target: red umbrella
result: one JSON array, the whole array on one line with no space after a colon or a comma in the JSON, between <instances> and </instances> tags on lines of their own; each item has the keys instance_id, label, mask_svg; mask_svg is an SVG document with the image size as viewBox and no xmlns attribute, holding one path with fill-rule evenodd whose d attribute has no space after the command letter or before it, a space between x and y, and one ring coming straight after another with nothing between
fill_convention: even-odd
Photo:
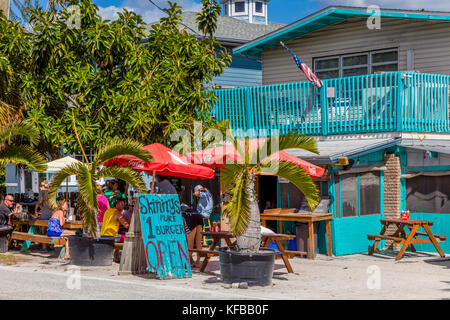
<instances>
[{"instance_id":1,"label":"red umbrella","mask_svg":"<svg viewBox=\"0 0 450 320\"><path fill-rule=\"evenodd\" d=\"M152 162L145 162L135 157L127 155L121 156L110 160L103 164L106 166L127 166L139 172L143 171L151 174L155 174L180 177L194 179L212 179L214 176L214 170L199 165L191 164L186 157L161 144L156 143L142 147L142 149L149 151L154 159Z\"/></svg>"},{"instance_id":2,"label":"red umbrella","mask_svg":"<svg viewBox=\"0 0 450 320\"><path fill-rule=\"evenodd\" d=\"M226 145L210 148L189 153L186 156L191 162L212 168L223 168L222 164L231 163L238 163L241 161L241 157L232 144L226 144ZM285 161L290 162L301 167L312 177L322 177L325 170L322 168L283 151L279 151L270 156L268 160L278 159L280 161ZM253 139L249 141L252 147L256 147L263 140ZM268 175L267 173L262 175Z\"/></svg>"}]
</instances>

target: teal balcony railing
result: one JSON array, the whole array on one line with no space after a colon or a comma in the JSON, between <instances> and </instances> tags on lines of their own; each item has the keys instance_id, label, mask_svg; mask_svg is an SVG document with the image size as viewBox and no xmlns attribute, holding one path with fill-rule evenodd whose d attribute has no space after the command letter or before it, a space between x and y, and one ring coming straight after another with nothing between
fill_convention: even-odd
<instances>
[{"instance_id":1,"label":"teal balcony railing","mask_svg":"<svg viewBox=\"0 0 450 320\"><path fill-rule=\"evenodd\" d=\"M231 89L215 90L218 100L213 109L213 115L220 120L229 120L235 136L261 134L258 130L265 129L267 135L273 134L275 129L280 133L299 131L305 134L317 135L399 131L418 132L450 132L449 103L449 93L450 75L445 75L404 72L392 72L388 73L323 80L323 88L315 89L310 82L301 82ZM252 128L256 133L250 133Z\"/></svg>"}]
</instances>

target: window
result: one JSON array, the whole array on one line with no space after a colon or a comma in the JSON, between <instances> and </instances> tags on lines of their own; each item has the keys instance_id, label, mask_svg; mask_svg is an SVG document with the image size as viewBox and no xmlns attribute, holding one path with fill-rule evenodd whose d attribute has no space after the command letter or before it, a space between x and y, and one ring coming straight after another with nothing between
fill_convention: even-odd
<instances>
[{"instance_id":1,"label":"window","mask_svg":"<svg viewBox=\"0 0 450 320\"><path fill-rule=\"evenodd\" d=\"M360 214L361 216L373 214L380 214L381 209L380 206L380 195L381 191L380 186L380 178L379 173L375 172L370 172L368 173L360 174Z\"/></svg>"},{"instance_id":2,"label":"window","mask_svg":"<svg viewBox=\"0 0 450 320\"><path fill-rule=\"evenodd\" d=\"M255 2L255 12L258 13L263 13L263 6L262 2Z\"/></svg>"},{"instance_id":3,"label":"window","mask_svg":"<svg viewBox=\"0 0 450 320\"><path fill-rule=\"evenodd\" d=\"M245 12L245 2L243 1L238 1L240 2L235 2L235 11L236 13L240 13Z\"/></svg>"},{"instance_id":4,"label":"window","mask_svg":"<svg viewBox=\"0 0 450 320\"><path fill-rule=\"evenodd\" d=\"M345 174L340 177L341 181L341 217L345 217L358 216L358 186L357 182L358 178L356 174Z\"/></svg>"},{"instance_id":5,"label":"window","mask_svg":"<svg viewBox=\"0 0 450 320\"><path fill-rule=\"evenodd\" d=\"M450 176L417 176L417 177L406 179L406 209L412 212L427 213L450 213Z\"/></svg>"},{"instance_id":6,"label":"window","mask_svg":"<svg viewBox=\"0 0 450 320\"><path fill-rule=\"evenodd\" d=\"M381 213L381 207L380 203L381 199L380 174L379 172L368 172L366 173L345 174L337 177L335 185L336 198L337 216L344 217L350 217L363 216Z\"/></svg>"},{"instance_id":7,"label":"window","mask_svg":"<svg viewBox=\"0 0 450 320\"><path fill-rule=\"evenodd\" d=\"M228 4L225 4L224 7L224 15L227 16L229 15L228 8Z\"/></svg>"},{"instance_id":8,"label":"window","mask_svg":"<svg viewBox=\"0 0 450 320\"><path fill-rule=\"evenodd\" d=\"M319 78L326 79L341 77L354 76L383 72L398 71L398 51L396 50L391 50L377 51L362 53L314 59L314 72Z\"/></svg>"}]
</instances>

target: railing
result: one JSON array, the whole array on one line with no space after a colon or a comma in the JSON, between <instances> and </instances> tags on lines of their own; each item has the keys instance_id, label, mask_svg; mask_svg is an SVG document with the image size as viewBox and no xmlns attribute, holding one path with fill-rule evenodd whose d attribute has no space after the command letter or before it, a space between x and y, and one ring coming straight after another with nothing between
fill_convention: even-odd
<instances>
[{"instance_id":1,"label":"railing","mask_svg":"<svg viewBox=\"0 0 450 320\"><path fill-rule=\"evenodd\" d=\"M322 89L315 89L310 82L302 82L242 88L216 90L218 101L213 108L213 115L220 120L228 120L236 136L248 135L248 129L258 130L265 129L268 136L276 130L280 133L295 131L316 135L374 132L407 131L416 132L450 132L449 105L449 92L450 76L444 75L403 72L386 73L324 80Z\"/></svg>"}]
</instances>

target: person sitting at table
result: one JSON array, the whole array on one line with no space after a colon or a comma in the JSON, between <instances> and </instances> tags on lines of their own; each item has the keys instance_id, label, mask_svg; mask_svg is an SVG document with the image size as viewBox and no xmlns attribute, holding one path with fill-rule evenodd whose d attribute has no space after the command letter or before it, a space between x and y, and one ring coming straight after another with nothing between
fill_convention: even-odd
<instances>
[{"instance_id":1,"label":"person sitting at table","mask_svg":"<svg viewBox=\"0 0 450 320\"><path fill-rule=\"evenodd\" d=\"M52 208L50 204L48 198L50 197L48 196L49 190L49 185L47 180L41 181L39 195L39 200L35 208L35 216L40 218L42 220L49 220L52 215Z\"/></svg>"},{"instance_id":2,"label":"person sitting at table","mask_svg":"<svg viewBox=\"0 0 450 320\"><path fill-rule=\"evenodd\" d=\"M123 243L126 235L119 235L119 229L120 225L128 229L129 228L129 224L125 219L122 214L122 210L124 209L124 203L125 205L124 199L119 198L115 200L114 207L107 210L104 214L102 226L101 231L101 236L111 236L115 238L115 243ZM114 256L114 262L120 262L119 251L115 249Z\"/></svg>"},{"instance_id":3,"label":"person sitting at table","mask_svg":"<svg viewBox=\"0 0 450 320\"><path fill-rule=\"evenodd\" d=\"M0 205L0 226L7 226L12 215L16 214L18 212L19 208L19 204L17 202L14 206L14 199L13 195L9 194L7 194L4 199L4 200Z\"/></svg>"},{"instance_id":4,"label":"person sitting at table","mask_svg":"<svg viewBox=\"0 0 450 320\"><path fill-rule=\"evenodd\" d=\"M66 220L64 212L67 212L68 208L68 202L64 200L59 200L58 204L56 209L49 220L47 230L47 236L52 237L63 237L67 239L66 240L65 248L66 248L64 259L70 259L69 246L68 244L69 240L64 236L75 235L76 232L73 230L67 230L62 227L65 224Z\"/></svg>"},{"instance_id":5,"label":"person sitting at table","mask_svg":"<svg viewBox=\"0 0 450 320\"><path fill-rule=\"evenodd\" d=\"M118 181L114 180L110 182L110 189L107 190L104 195L107 197L109 204L110 208L113 208L116 199L125 199L126 197L126 195L122 193L119 189L119 185Z\"/></svg>"},{"instance_id":6,"label":"person sitting at table","mask_svg":"<svg viewBox=\"0 0 450 320\"><path fill-rule=\"evenodd\" d=\"M134 200L131 200L128 205L127 210L126 209L123 213L123 216L128 223L132 222L131 221L131 219L134 209Z\"/></svg>"}]
</instances>

